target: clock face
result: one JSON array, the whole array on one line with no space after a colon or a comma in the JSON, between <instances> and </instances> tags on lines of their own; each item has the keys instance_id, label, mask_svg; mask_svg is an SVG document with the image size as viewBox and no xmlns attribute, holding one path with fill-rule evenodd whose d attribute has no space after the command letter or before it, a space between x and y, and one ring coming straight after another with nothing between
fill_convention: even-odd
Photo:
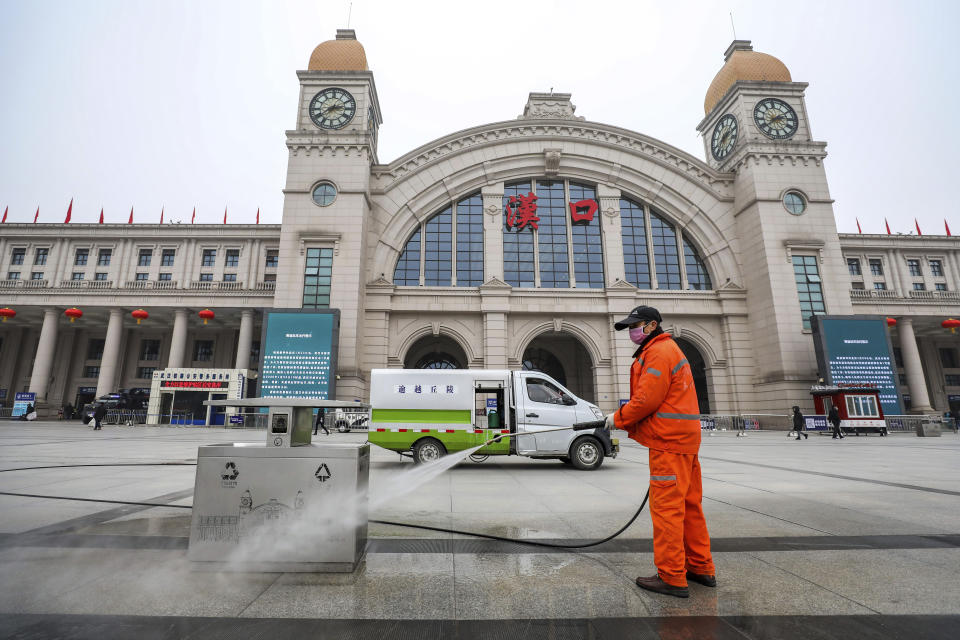
<instances>
[{"instance_id":1,"label":"clock face","mask_svg":"<svg viewBox=\"0 0 960 640\"><path fill-rule=\"evenodd\" d=\"M356 101L352 95L345 90L337 88L328 88L318 93L310 102L309 113L312 121L319 127L325 129L340 129L351 121L356 111Z\"/></svg>"},{"instance_id":2,"label":"clock face","mask_svg":"<svg viewBox=\"0 0 960 640\"><path fill-rule=\"evenodd\" d=\"M794 110L787 104L779 99L767 98L759 101L755 107L754 112L755 122L762 133L768 137L776 139L786 139L791 137L796 133L798 126L798 119Z\"/></svg>"},{"instance_id":3,"label":"clock face","mask_svg":"<svg viewBox=\"0 0 960 640\"><path fill-rule=\"evenodd\" d=\"M713 157L718 161L723 159L731 152L735 145L738 137L738 126L736 118L731 114L727 114L720 119L714 128L711 143L711 149Z\"/></svg>"}]
</instances>

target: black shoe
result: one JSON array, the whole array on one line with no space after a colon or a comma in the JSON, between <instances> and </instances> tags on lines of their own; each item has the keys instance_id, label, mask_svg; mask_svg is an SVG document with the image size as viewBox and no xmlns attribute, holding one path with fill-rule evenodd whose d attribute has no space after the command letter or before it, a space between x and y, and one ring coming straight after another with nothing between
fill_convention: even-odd
<instances>
[{"instance_id":1,"label":"black shoe","mask_svg":"<svg viewBox=\"0 0 960 640\"><path fill-rule=\"evenodd\" d=\"M715 588L717 584L715 575L697 574L691 571L687 571L686 576L687 580L695 582L705 586Z\"/></svg>"},{"instance_id":2,"label":"black shoe","mask_svg":"<svg viewBox=\"0 0 960 640\"><path fill-rule=\"evenodd\" d=\"M808 434L803 434L805 439L808 439L809 435L808 437Z\"/></svg>"},{"instance_id":3,"label":"black shoe","mask_svg":"<svg viewBox=\"0 0 960 640\"><path fill-rule=\"evenodd\" d=\"M801 441L801 436L800 438L799 436L795 439L799 441L800 439Z\"/></svg>"},{"instance_id":4,"label":"black shoe","mask_svg":"<svg viewBox=\"0 0 960 640\"><path fill-rule=\"evenodd\" d=\"M649 577L637 577L635 581L638 586L643 589L654 592L681 598L689 598L689 591L687 587L678 587L667 584L657 575Z\"/></svg>"}]
</instances>

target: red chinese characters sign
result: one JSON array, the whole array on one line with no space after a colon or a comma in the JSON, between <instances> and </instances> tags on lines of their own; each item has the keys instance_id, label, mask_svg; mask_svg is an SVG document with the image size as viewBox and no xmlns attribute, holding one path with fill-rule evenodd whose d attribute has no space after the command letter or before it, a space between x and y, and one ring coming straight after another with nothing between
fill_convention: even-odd
<instances>
[{"instance_id":1,"label":"red chinese characters sign","mask_svg":"<svg viewBox=\"0 0 960 640\"><path fill-rule=\"evenodd\" d=\"M209 381L163 380L161 383L161 388L205 389L216 389L229 388L229 382L223 381Z\"/></svg>"},{"instance_id":2,"label":"red chinese characters sign","mask_svg":"<svg viewBox=\"0 0 960 640\"><path fill-rule=\"evenodd\" d=\"M569 204L572 222L592 222L595 214L598 209L598 204L593 200L586 199L575 202Z\"/></svg>"},{"instance_id":3,"label":"red chinese characters sign","mask_svg":"<svg viewBox=\"0 0 960 640\"><path fill-rule=\"evenodd\" d=\"M506 223L507 229L512 229L521 230L528 225L534 229L538 229L539 217L536 215L537 209L536 201L537 197L532 191L525 195L511 196L506 207Z\"/></svg>"}]
</instances>

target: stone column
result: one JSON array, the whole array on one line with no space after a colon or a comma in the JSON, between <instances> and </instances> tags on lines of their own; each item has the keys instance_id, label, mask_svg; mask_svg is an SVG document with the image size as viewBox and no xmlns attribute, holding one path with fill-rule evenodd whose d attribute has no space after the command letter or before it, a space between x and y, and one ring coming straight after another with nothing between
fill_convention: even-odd
<instances>
[{"instance_id":1,"label":"stone column","mask_svg":"<svg viewBox=\"0 0 960 640\"><path fill-rule=\"evenodd\" d=\"M601 226L603 243L605 275L605 285L610 286L619 281L625 280L625 276L620 209L620 200L621 194L620 189L601 184L598 188L599 217Z\"/></svg>"},{"instance_id":2,"label":"stone column","mask_svg":"<svg viewBox=\"0 0 960 640\"><path fill-rule=\"evenodd\" d=\"M169 368L179 368L184 366L184 359L186 350L187 336L187 311L183 309L176 309L175 313L173 330L167 366Z\"/></svg>"},{"instance_id":3,"label":"stone column","mask_svg":"<svg viewBox=\"0 0 960 640\"><path fill-rule=\"evenodd\" d=\"M503 197L504 187L502 182L481 188L483 203L484 260L484 282L494 278L502 281L504 277L503 260Z\"/></svg>"},{"instance_id":4,"label":"stone column","mask_svg":"<svg viewBox=\"0 0 960 640\"><path fill-rule=\"evenodd\" d=\"M922 367L921 361L912 323L912 318L903 317L898 320L897 327L900 335L902 356L906 376L911 398L912 412L930 412L934 410L930 405L929 398Z\"/></svg>"},{"instance_id":5,"label":"stone column","mask_svg":"<svg viewBox=\"0 0 960 640\"><path fill-rule=\"evenodd\" d=\"M252 346L254 310L249 309L245 309L241 311L241 323L239 333L238 343L235 368L240 369L245 369L249 368L249 364Z\"/></svg>"},{"instance_id":6,"label":"stone column","mask_svg":"<svg viewBox=\"0 0 960 640\"><path fill-rule=\"evenodd\" d=\"M33 367L29 390L36 394L36 402L45 402L47 398L47 393L57 342L59 310L54 308L46 308L44 312L44 317Z\"/></svg>"},{"instance_id":7,"label":"stone column","mask_svg":"<svg viewBox=\"0 0 960 640\"><path fill-rule=\"evenodd\" d=\"M122 308L111 309L107 328L99 376L97 382L96 398L117 391L114 387L120 363L120 356L122 337Z\"/></svg>"}]
</instances>

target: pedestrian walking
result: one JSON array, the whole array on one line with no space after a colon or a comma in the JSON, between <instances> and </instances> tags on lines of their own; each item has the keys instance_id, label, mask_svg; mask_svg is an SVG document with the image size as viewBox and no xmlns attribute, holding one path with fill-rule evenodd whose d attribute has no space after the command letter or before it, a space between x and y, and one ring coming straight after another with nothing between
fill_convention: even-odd
<instances>
[{"instance_id":1,"label":"pedestrian walking","mask_svg":"<svg viewBox=\"0 0 960 640\"><path fill-rule=\"evenodd\" d=\"M630 401L606 417L606 427L625 429L630 437L649 449L649 500L653 532L654 561L658 572L653 576L636 578L636 584L642 589L683 598L689 597L688 580L710 587L716 587L715 569L710 549L710 541L702 508L702 481L698 456L701 440L700 412L690 364L671 336L663 332L661 315L656 308L640 306L614 325L616 330L629 329L630 340L638 346L630 372Z\"/></svg>"},{"instance_id":2,"label":"pedestrian walking","mask_svg":"<svg viewBox=\"0 0 960 640\"><path fill-rule=\"evenodd\" d=\"M107 413L107 409L105 403L101 403L97 405L94 411L93 416L95 424L94 430L102 430L102 426L101 421L105 417Z\"/></svg>"},{"instance_id":3,"label":"pedestrian walking","mask_svg":"<svg viewBox=\"0 0 960 640\"><path fill-rule=\"evenodd\" d=\"M830 408L828 415L828 420L833 427L833 439L839 438L843 440L844 436L840 428L841 420L839 416L839 413L835 405Z\"/></svg>"},{"instance_id":4,"label":"pedestrian walking","mask_svg":"<svg viewBox=\"0 0 960 640\"><path fill-rule=\"evenodd\" d=\"M318 435L318 428L323 430L325 435L331 435L325 424L326 408L321 408L318 409L316 416L316 419L314 427L313 435Z\"/></svg>"},{"instance_id":5,"label":"pedestrian walking","mask_svg":"<svg viewBox=\"0 0 960 640\"><path fill-rule=\"evenodd\" d=\"M808 438L808 434L805 433L805 419L798 406L794 405L793 408L793 427L797 435L796 440L801 440L801 434L804 438Z\"/></svg>"}]
</instances>

